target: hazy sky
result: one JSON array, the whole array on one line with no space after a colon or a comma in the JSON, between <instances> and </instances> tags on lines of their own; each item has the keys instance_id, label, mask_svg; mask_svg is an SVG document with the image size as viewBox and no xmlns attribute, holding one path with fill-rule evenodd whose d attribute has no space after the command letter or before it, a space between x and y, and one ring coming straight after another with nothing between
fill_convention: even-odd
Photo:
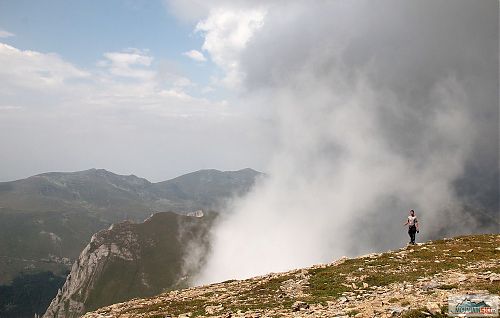
<instances>
[{"instance_id":1,"label":"hazy sky","mask_svg":"<svg viewBox=\"0 0 500 318\"><path fill-rule=\"evenodd\" d=\"M202 16L191 19L165 1L4 1L0 2L0 158L0 180L9 180L49 171L71 171L92 168L103 168L122 174L135 174L157 181L204 168L231 170L249 167L262 170L267 162L272 142L272 133L267 131L271 126L265 113L236 100L240 94L225 64L231 62L231 52L244 47L252 32L243 30L234 36L234 46L217 53L202 47L206 41L207 27L200 23Z\"/></svg>"},{"instance_id":2,"label":"hazy sky","mask_svg":"<svg viewBox=\"0 0 500 318\"><path fill-rule=\"evenodd\" d=\"M455 149L442 139L428 141L432 120L440 119L432 105L451 89L461 91L466 97L464 118L472 123L463 137L461 129L453 135L462 146L472 144L474 158L464 153L463 166L472 166L453 180L458 181L468 171L481 171L477 166L498 168L498 2L494 0L476 2L447 0L401 2L388 0L373 4L362 1L223 1L174 0L142 1L26 1L0 1L0 180L9 180L47 171L71 171L98 167L124 174L133 173L153 180L161 180L203 168L230 170L249 167L269 171L279 151L289 144L299 148L311 128L304 123L320 124L327 107L305 104L297 123L292 121L293 107L283 107L276 97L284 87L300 95L287 98L321 105L306 98L322 87L342 100L342 94L354 93L352 81L362 81L384 99L387 107L378 109L376 135L389 144L393 152L424 164L430 151ZM346 142L350 138L348 133L364 126L372 108L341 120ZM335 154L339 143L330 142L325 147ZM292 127L280 125L286 119Z\"/></svg>"}]
</instances>

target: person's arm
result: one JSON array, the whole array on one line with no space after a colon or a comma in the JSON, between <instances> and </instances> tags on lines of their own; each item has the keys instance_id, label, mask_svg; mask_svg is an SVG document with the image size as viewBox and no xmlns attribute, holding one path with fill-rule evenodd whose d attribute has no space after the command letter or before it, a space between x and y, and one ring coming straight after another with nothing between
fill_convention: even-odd
<instances>
[{"instance_id":1,"label":"person's arm","mask_svg":"<svg viewBox=\"0 0 500 318\"><path fill-rule=\"evenodd\" d=\"M415 222L416 230L419 231L419 226L418 219L415 219Z\"/></svg>"},{"instance_id":2,"label":"person's arm","mask_svg":"<svg viewBox=\"0 0 500 318\"><path fill-rule=\"evenodd\" d=\"M403 224L403 226L405 226L409 224L409 220L407 217L406 223Z\"/></svg>"}]
</instances>

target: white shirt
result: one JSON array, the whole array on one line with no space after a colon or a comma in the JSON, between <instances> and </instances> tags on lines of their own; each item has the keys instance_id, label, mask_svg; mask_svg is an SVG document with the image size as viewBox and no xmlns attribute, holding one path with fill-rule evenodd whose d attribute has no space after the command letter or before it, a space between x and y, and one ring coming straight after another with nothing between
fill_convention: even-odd
<instances>
[{"instance_id":1,"label":"white shirt","mask_svg":"<svg viewBox=\"0 0 500 318\"><path fill-rule=\"evenodd\" d=\"M410 216L412 215L408 216L408 225L411 226L415 226L415 222L416 223L418 222L416 216Z\"/></svg>"}]
</instances>

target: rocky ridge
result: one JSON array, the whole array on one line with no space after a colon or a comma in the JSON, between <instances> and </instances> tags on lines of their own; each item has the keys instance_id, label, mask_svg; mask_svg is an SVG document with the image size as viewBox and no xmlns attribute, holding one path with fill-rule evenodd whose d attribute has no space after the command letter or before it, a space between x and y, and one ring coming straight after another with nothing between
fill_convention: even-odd
<instances>
[{"instance_id":1,"label":"rocky ridge","mask_svg":"<svg viewBox=\"0 0 500 318\"><path fill-rule=\"evenodd\" d=\"M142 317L176 317L180 318L195 317L243 317L248 318L271 317L391 317L395 316L410 317L446 317L448 295L472 292L500 293L500 234L485 235L466 236L423 243L380 254L371 254L352 259L343 258L334 262L281 273L274 273L245 280L237 280L173 291L149 298L133 300L108 306L86 314L83 318Z\"/></svg>"},{"instance_id":2,"label":"rocky ridge","mask_svg":"<svg viewBox=\"0 0 500 318\"><path fill-rule=\"evenodd\" d=\"M188 252L190 244L194 242L201 248L210 228L211 215L201 217L180 215L166 212L153 215L143 223L135 223L128 221L112 225L109 229L96 233L73 265L64 285L58 292L45 313L44 317L62 317L67 318L78 317L87 311L106 305L136 297L153 295L163 291L184 286L184 281L191 273L194 268L189 268L183 263L184 257Z\"/></svg>"}]
</instances>

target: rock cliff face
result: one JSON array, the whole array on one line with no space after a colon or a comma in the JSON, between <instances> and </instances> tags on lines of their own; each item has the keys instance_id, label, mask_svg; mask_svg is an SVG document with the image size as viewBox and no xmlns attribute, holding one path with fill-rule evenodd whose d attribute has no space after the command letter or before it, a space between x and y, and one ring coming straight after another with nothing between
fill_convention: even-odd
<instances>
[{"instance_id":1,"label":"rock cliff face","mask_svg":"<svg viewBox=\"0 0 500 318\"><path fill-rule=\"evenodd\" d=\"M446 317L448 296L472 292L500 294L500 234L466 236L423 243L380 254L371 254L352 259L345 258L329 263L282 273L275 273L240 281L232 281L168 292L146 299L138 299L116 304L85 314L83 318L107 318L176 317L180 318L197 317L236 317L247 318L270 317L380 317Z\"/></svg>"},{"instance_id":2,"label":"rock cliff face","mask_svg":"<svg viewBox=\"0 0 500 318\"><path fill-rule=\"evenodd\" d=\"M185 262L191 251L187 249L197 246L198 265L203 263L203 258L208 247L207 234L214 215L210 214L200 217L180 215L173 213L166 212L155 214L143 223L125 222L113 225L108 229L96 233L73 265L64 285L53 300L43 317L78 317L86 312L118 301L122 301L135 297L153 295L170 289L186 286L190 275L198 269Z\"/></svg>"}]
</instances>

